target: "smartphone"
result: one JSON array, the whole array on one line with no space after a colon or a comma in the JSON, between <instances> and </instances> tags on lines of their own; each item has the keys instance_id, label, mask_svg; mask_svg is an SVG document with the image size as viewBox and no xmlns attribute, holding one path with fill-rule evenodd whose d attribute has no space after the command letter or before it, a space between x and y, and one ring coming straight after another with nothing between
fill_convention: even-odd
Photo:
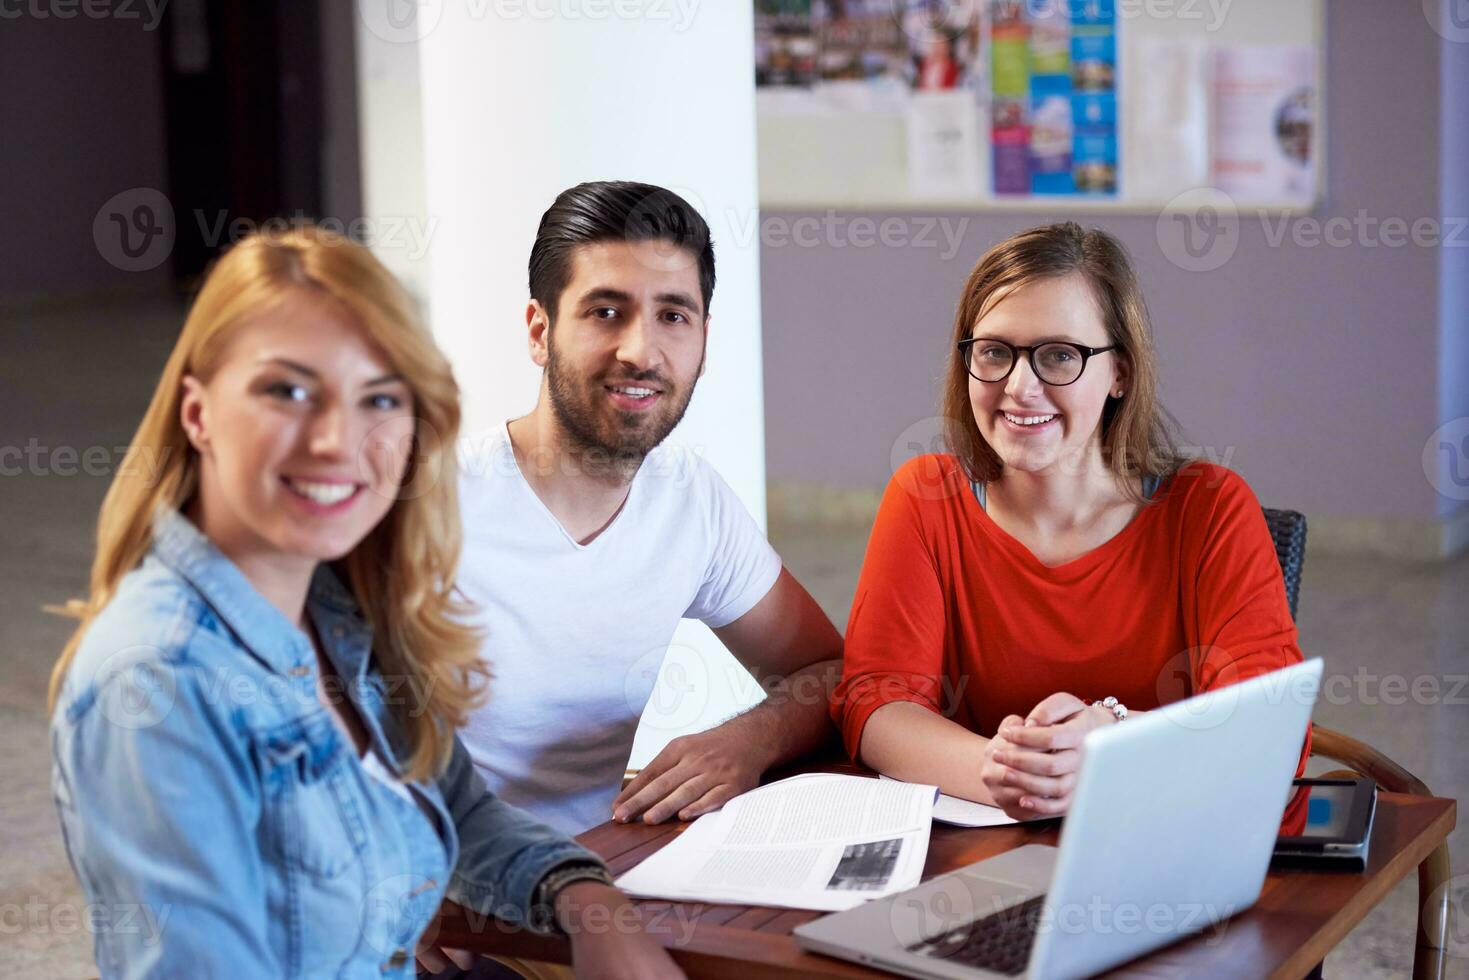
<instances>
[{"instance_id":1,"label":"smartphone","mask_svg":"<svg viewBox=\"0 0 1469 980\"><path fill-rule=\"evenodd\" d=\"M1272 862L1273 867L1331 868L1343 870L1364 870L1367 864L1377 793L1376 782L1366 778L1344 779L1323 779L1303 778L1294 780L1294 791L1285 811L1281 835L1276 842Z\"/></svg>"}]
</instances>

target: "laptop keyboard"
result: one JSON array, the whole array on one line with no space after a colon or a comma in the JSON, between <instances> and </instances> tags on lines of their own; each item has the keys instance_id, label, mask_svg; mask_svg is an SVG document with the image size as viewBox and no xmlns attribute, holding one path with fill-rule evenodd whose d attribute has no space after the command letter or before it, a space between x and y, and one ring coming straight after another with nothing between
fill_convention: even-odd
<instances>
[{"instance_id":1,"label":"laptop keyboard","mask_svg":"<svg viewBox=\"0 0 1469 980\"><path fill-rule=\"evenodd\" d=\"M1007 975L1018 975L1026 968L1035 937L1044 899L1043 895L908 946L907 951L918 955L960 963Z\"/></svg>"}]
</instances>

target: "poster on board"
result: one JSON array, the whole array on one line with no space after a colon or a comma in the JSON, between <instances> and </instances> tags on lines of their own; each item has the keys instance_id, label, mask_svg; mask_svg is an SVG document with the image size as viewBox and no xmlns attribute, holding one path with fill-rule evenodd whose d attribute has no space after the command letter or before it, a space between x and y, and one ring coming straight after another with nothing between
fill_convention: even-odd
<instances>
[{"instance_id":1,"label":"poster on board","mask_svg":"<svg viewBox=\"0 0 1469 980\"><path fill-rule=\"evenodd\" d=\"M983 0L754 0L756 88L849 89L855 82L877 89L912 91L982 90L987 80L981 65Z\"/></svg>"},{"instance_id":2,"label":"poster on board","mask_svg":"<svg viewBox=\"0 0 1469 980\"><path fill-rule=\"evenodd\" d=\"M966 90L977 95L983 94L987 81L983 70L982 51L983 0L889 0L891 9L897 10L908 46L909 81L913 89L920 92Z\"/></svg>"},{"instance_id":3,"label":"poster on board","mask_svg":"<svg viewBox=\"0 0 1469 980\"><path fill-rule=\"evenodd\" d=\"M983 192L983 155L981 133L981 115L971 95L963 91L921 91L914 94L906 110L906 145L909 194L915 199L953 201L976 200Z\"/></svg>"},{"instance_id":4,"label":"poster on board","mask_svg":"<svg viewBox=\"0 0 1469 980\"><path fill-rule=\"evenodd\" d=\"M817 48L812 19L811 0L755 0L754 13L755 53L755 78L757 87L774 89L789 88L808 89L815 81L817 69Z\"/></svg>"},{"instance_id":5,"label":"poster on board","mask_svg":"<svg viewBox=\"0 0 1469 980\"><path fill-rule=\"evenodd\" d=\"M1115 0L990 0L988 23L990 46L992 177L994 195L1117 195L1119 165L1117 73L1118 44Z\"/></svg>"},{"instance_id":6,"label":"poster on board","mask_svg":"<svg viewBox=\"0 0 1469 980\"><path fill-rule=\"evenodd\" d=\"M1220 48L1213 53L1213 136L1212 185L1241 201L1287 201L1309 203L1315 196L1315 170L1311 159L1315 73L1314 54L1309 46L1245 45Z\"/></svg>"}]
</instances>

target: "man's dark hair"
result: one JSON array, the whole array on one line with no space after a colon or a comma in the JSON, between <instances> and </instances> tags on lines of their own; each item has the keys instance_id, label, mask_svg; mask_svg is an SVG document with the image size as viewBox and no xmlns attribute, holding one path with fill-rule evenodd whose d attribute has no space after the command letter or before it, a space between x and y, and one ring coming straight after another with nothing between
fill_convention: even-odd
<instances>
[{"instance_id":1,"label":"man's dark hair","mask_svg":"<svg viewBox=\"0 0 1469 980\"><path fill-rule=\"evenodd\" d=\"M715 265L712 239L706 222L688 202L671 190L644 183L624 181L599 181L579 184L562 192L542 216L529 261L529 287L531 296L545 308L553 319L558 314L557 304L570 279L572 253L577 247L605 241L667 241L696 256L704 311L707 316L715 284Z\"/></svg>"}]
</instances>

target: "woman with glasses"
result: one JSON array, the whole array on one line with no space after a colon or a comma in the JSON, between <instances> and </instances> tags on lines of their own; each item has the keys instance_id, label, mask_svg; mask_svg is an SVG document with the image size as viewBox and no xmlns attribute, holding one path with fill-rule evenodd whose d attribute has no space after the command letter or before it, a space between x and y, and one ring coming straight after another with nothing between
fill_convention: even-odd
<instances>
[{"instance_id":1,"label":"woman with glasses","mask_svg":"<svg viewBox=\"0 0 1469 980\"><path fill-rule=\"evenodd\" d=\"M1020 819L1065 814L1076 782L1081 739L1091 730L1148 709L1302 660L1271 538L1258 502L1241 478L1222 466L1178 457L1158 402L1155 359L1143 297L1124 252L1112 236L1067 222L1024 232L990 249L972 270L960 298L942 404L950 454L920 456L901 467L890 482L876 518L847 628L843 679L831 706L850 755L881 772L995 806Z\"/></svg>"},{"instance_id":2,"label":"woman with glasses","mask_svg":"<svg viewBox=\"0 0 1469 980\"><path fill-rule=\"evenodd\" d=\"M89 598L74 605L82 621L54 669L50 694L54 792L70 860L91 907L108 913L95 931L95 954L103 977L229 977L414 976L416 949L444 897L545 934L570 931L576 964L605 976L680 976L665 952L638 929L607 929L607 915L635 924L599 858L486 792L454 730L482 695L485 671L452 584L460 545L452 447L459 423L458 390L447 363L392 276L360 244L307 228L252 237L235 246L212 269L192 309L121 469L102 504ZM426 945L418 954L431 969L448 967L440 951Z\"/></svg>"}]
</instances>

